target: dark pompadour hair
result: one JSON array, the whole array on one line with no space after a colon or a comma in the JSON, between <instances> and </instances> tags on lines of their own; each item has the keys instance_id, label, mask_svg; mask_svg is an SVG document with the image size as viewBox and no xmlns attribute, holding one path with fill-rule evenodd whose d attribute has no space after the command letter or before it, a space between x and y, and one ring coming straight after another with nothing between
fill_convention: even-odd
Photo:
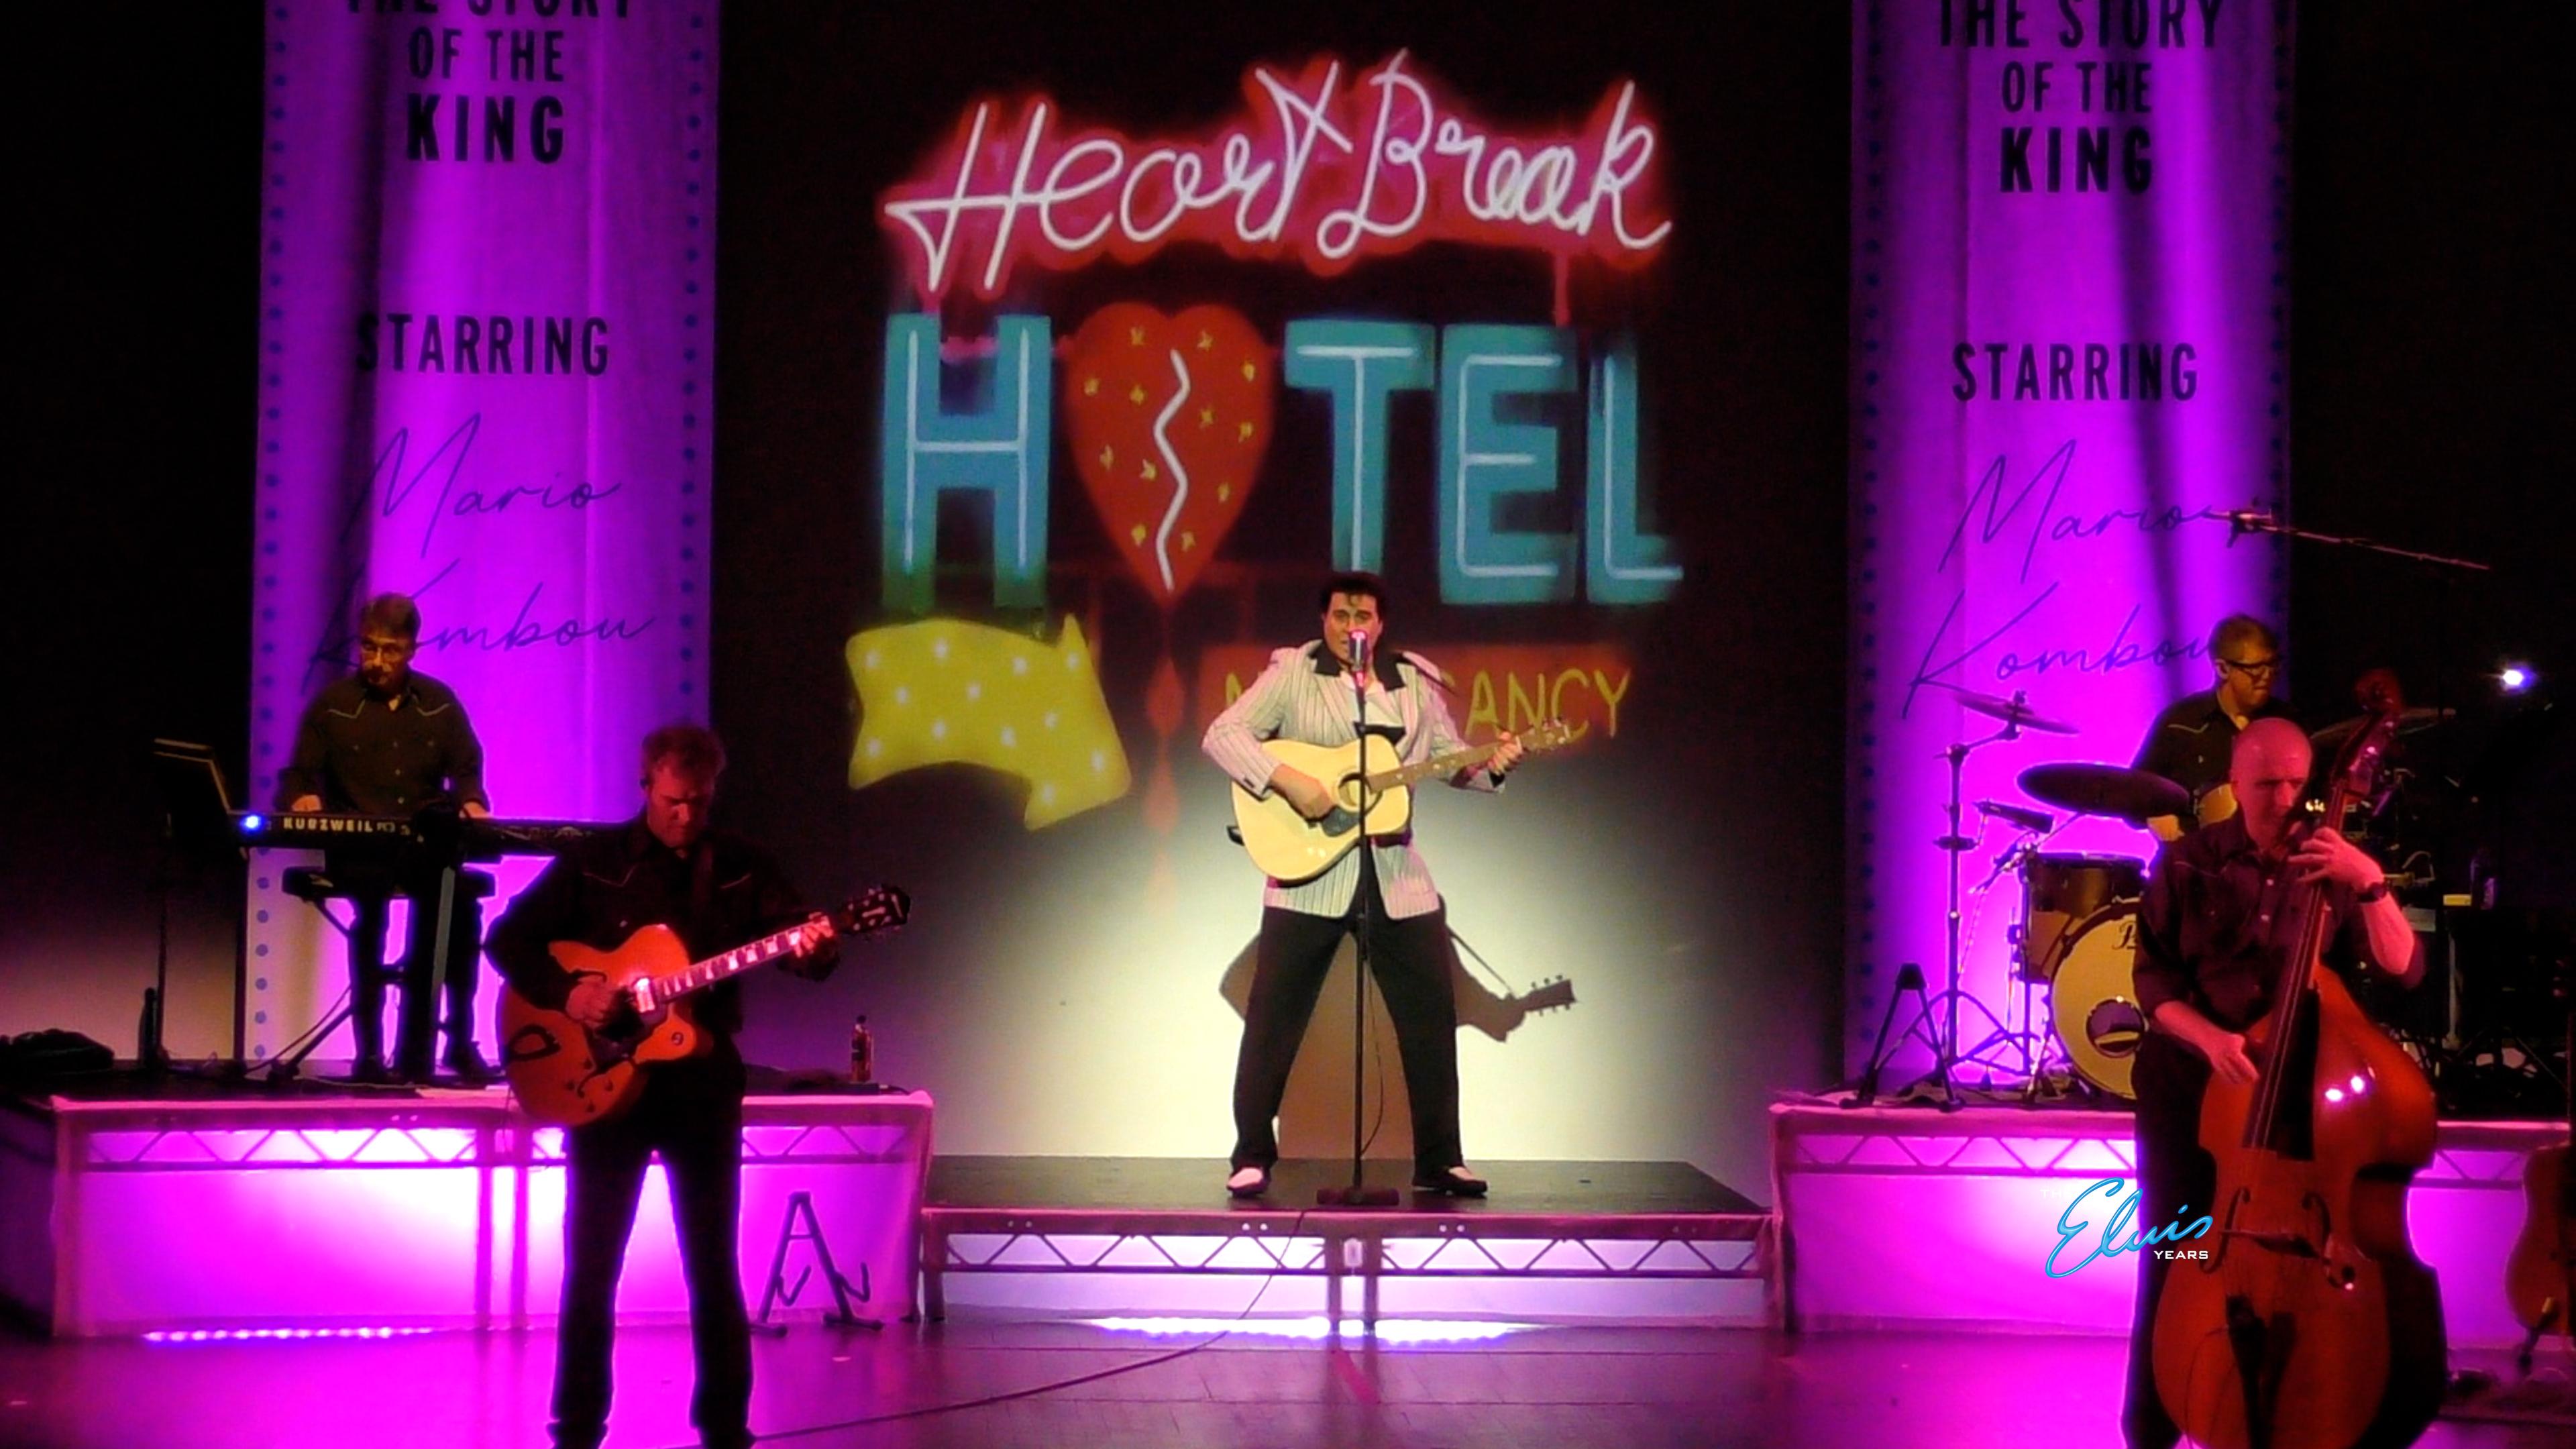
<instances>
[{"instance_id":1,"label":"dark pompadour hair","mask_svg":"<svg viewBox=\"0 0 2576 1449\"><path fill-rule=\"evenodd\" d=\"M1367 596L1375 601L1381 614L1385 613L1390 599L1385 584L1377 574L1361 571L1341 571L1329 575L1318 588L1316 606L1319 612L1330 608L1333 595L1337 593L1354 596Z\"/></svg>"}]
</instances>

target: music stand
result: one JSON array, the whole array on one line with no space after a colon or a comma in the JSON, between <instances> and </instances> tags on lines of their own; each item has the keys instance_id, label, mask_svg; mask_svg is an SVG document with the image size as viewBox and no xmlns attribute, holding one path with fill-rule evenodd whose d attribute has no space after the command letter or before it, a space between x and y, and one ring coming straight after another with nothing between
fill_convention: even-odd
<instances>
[{"instance_id":1,"label":"music stand","mask_svg":"<svg viewBox=\"0 0 2576 1449\"><path fill-rule=\"evenodd\" d=\"M166 1070L169 1064L164 1034L169 956L169 900L174 862L183 858L201 866L226 859L241 860L234 828L234 811L224 775L213 748L203 743L156 738L151 743L152 769L164 819L162 860L153 881L159 918L155 985L147 993L137 1058L147 1070ZM244 1053L247 956L243 925L236 919L233 996L233 1066L238 1070Z\"/></svg>"}]
</instances>

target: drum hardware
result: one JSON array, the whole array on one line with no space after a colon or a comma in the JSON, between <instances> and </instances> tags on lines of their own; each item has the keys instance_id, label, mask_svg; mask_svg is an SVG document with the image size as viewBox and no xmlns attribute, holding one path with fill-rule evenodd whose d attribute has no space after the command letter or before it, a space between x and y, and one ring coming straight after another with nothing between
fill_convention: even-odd
<instances>
[{"instance_id":1,"label":"drum hardware","mask_svg":"<svg viewBox=\"0 0 2576 1449\"><path fill-rule=\"evenodd\" d=\"M2364 715L2345 719L2321 727L2310 736L2312 747L2320 756L2329 756L2356 732L2371 723L2373 717ZM2453 718L2457 711L2451 708L2413 707L2402 711L2396 731L2400 737L2418 733Z\"/></svg>"},{"instance_id":2,"label":"drum hardware","mask_svg":"<svg viewBox=\"0 0 2576 1449\"><path fill-rule=\"evenodd\" d=\"M1972 1048L1960 1053L1960 1060L1994 1066L1987 1053L2000 1048L2009 1050L2025 1082L2034 1076L2042 1049L2031 1029L2033 1021L2030 993L2024 988L2019 1030L1987 1013L1993 1029ZM1989 810L1985 813L2014 824L2020 835L1997 856L1994 867L1976 889L1981 902L1988 899L1992 887L2007 871L2017 871L2045 845L2053 822L2035 812L2014 810L2012 814ZM2023 921L2015 918L2006 928L2006 942L2018 959L2025 933ZM1979 802L1982 811L1989 802Z\"/></svg>"},{"instance_id":3,"label":"drum hardware","mask_svg":"<svg viewBox=\"0 0 2576 1449\"><path fill-rule=\"evenodd\" d=\"M2008 732L2025 729L2046 733L2073 735L2080 733L2080 728L2073 723L2042 715L2029 705L2024 694L2018 690L2008 699L1980 693L1937 681L1926 681L1951 693L1963 709L2005 722ZM2010 732L2004 738L2015 737Z\"/></svg>"},{"instance_id":4,"label":"drum hardware","mask_svg":"<svg viewBox=\"0 0 2576 1449\"><path fill-rule=\"evenodd\" d=\"M2024 833L2045 836L2055 833L2054 818L2040 812L1991 800L1979 800L1975 806L1983 814L2006 822Z\"/></svg>"},{"instance_id":5,"label":"drum hardware","mask_svg":"<svg viewBox=\"0 0 2576 1449\"><path fill-rule=\"evenodd\" d=\"M2021 994L2020 1028L2001 1027L1969 1057L1980 1057L1990 1044L2008 1045L2017 1054L2024 1083L2022 1098L2026 1104L2037 1100L2048 1055L2044 1035L2038 1028L2033 982L2022 966L2028 946L2027 886L2025 882L2020 916L2007 927L2006 937L2016 965L2015 977ZM1986 811L1995 817L2018 825L2022 835L1997 856L1994 868L1978 888L1981 897L2008 871L2022 873L2037 859L2055 827L2051 818L2035 812L2008 807ZM1991 802L1980 802L1982 810Z\"/></svg>"},{"instance_id":6,"label":"drum hardware","mask_svg":"<svg viewBox=\"0 0 2576 1449\"><path fill-rule=\"evenodd\" d=\"M1941 996L1943 1024L1936 1034L1941 1044L1930 1072L1906 1090L1905 1095L1929 1095L1936 1082L1941 1111L1956 1111L1962 1104L1955 1078L1961 1056L1958 1012L1963 997L1962 968L1961 858L1976 842L1961 833L1965 763L1973 751L1995 743L2018 740L2025 729L2062 734L2076 734L2075 725L2038 714L2018 690L2007 700L1943 684L1967 711L2002 721L2002 729L1980 740L1955 742L1942 753L1949 767L1949 791L1946 807L1947 833L1934 842L1946 855L1946 981ZM1990 1035L1979 1051L1995 1038Z\"/></svg>"},{"instance_id":7,"label":"drum hardware","mask_svg":"<svg viewBox=\"0 0 2576 1449\"><path fill-rule=\"evenodd\" d=\"M1916 1019L1935 1048L1932 1068L1898 1094L1903 1098L1934 1101L1944 1112L1963 1106L1955 1076L1960 1062L1960 1005L1967 994L1962 987L1961 857L1978 843L1963 832L1965 763L1971 754L1990 745L2019 739L2024 730L2070 735L2079 732L2074 724L2039 713L2019 691L2007 699L1938 683L1966 711L2000 721L2002 728L1980 739L1955 741L1941 753L1949 768L1949 789L1945 809L1946 831L1933 842L1946 858L1945 981L1938 997L1918 1000ZM1871 1097L1886 1061L1887 1039L1899 998L1894 995L1863 1079ZM1982 1002L1976 1004L1996 1029L1977 1049L1981 1052L2006 1032ZM2037 816L2018 807L2002 807L2027 816ZM1898 1042L1917 1033L1912 1025ZM1986 813L2004 819L1999 810L1987 809Z\"/></svg>"}]
</instances>

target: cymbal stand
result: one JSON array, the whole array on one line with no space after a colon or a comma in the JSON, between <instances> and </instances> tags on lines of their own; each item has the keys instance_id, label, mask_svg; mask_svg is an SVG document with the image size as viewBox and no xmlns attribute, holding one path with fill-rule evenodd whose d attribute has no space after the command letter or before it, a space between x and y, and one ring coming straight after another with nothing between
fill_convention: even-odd
<instances>
[{"instance_id":1,"label":"cymbal stand","mask_svg":"<svg viewBox=\"0 0 2576 1449\"><path fill-rule=\"evenodd\" d=\"M1962 989L1961 928L1961 857L1977 842L1962 833L1964 766L1972 752L1995 743L2017 740L2022 732L2021 722L2014 718L1995 733L1979 740L1953 743L1942 753L1949 766L1949 793L1946 808L1947 832L1934 843L1947 854L1946 933L1946 984L1941 996L1941 1023L1936 1032L1940 1044L1931 1070L1899 1094L1912 1099L1936 1098L1941 1111L1957 1111L1962 1104L1954 1077L1960 1059L1958 1017ZM2016 692L2014 702L2019 705L2024 697Z\"/></svg>"},{"instance_id":2,"label":"cymbal stand","mask_svg":"<svg viewBox=\"0 0 2576 1449\"><path fill-rule=\"evenodd\" d=\"M2048 1034L2039 1029L2034 998L2041 981L2028 967L2029 892L2025 881L2019 917L2009 929L2008 937L2018 964L2014 973L2021 998L2020 1027L1992 1033L1974 1049L1961 1054L1962 1060L1979 1058L1989 1047L2000 1043L2017 1051L2025 1081L2023 1096L2025 1104L2037 1101L2046 1053L2041 1044ZM1982 895L2008 872L2024 868L2056 830L2044 832L2019 824L2015 841L1997 856L1994 868L1977 889Z\"/></svg>"}]
</instances>

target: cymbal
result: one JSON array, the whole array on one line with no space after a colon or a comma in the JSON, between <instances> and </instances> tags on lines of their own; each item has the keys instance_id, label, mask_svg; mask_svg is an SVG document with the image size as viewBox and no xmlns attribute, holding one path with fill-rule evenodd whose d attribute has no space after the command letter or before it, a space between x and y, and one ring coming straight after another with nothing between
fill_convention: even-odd
<instances>
[{"instance_id":1,"label":"cymbal","mask_svg":"<svg viewBox=\"0 0 2576 1449\"><path fill-rule=\"evenodd\" d=\"M2310 736L2312 746L2320 752L2338 749L2355 734L2370 724L2375 717L2370 715L2359 715L2321 727ZM2397 733L2401 735L2412 734L2447 720L2457 713L2449 708L2414 707L2403 710L2399 715Z\"/></svg>"},{"instance_id":2,"label":"cymbal","mask_svg":"<svg viewBox=\"0 0 2576 1449\"><path fill-rule=\"evenodd\" d=\"M1994 718L2020 728L2049 733L2072 735L2081 732L2075 724L2038 714L2018 693L2009 699L1977 692L1936 681L1930 681L1954 695L1961 706L1967 710Z\"/></svg>"},{"instance_id":3,"label":"cymbal","mask_svg":"<svg viewBox=\"0 0 2576 1449\"><path fill-rule=\"evenodd\" d=\"M2042 835L2051 833L2055 827L2053 818L2040 812L1992 800L1982 799L1976 802L1976 808L1984 814L2002 820L2018 829Z\"/></svg>"},{"instance_id":4,"label":"cymbal","mask_svg":"<svg viewBox=\"0 0 2576 1449\"><path fill-rule=\"evenodd\" d=\"M2117 817L2137 824L2161 816L2189 816L2193 805L2188 791L2176 783L2149 772L2114 765L2070 762L2032 766L2017 777L2020 788L2034 799L2072 812Z\"/></svg>"}]
</instances>

